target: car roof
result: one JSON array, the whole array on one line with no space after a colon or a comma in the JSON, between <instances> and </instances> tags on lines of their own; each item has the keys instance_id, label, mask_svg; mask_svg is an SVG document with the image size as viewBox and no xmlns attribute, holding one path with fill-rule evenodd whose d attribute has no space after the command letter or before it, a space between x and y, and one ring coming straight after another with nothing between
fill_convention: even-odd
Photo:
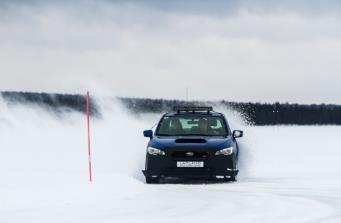
<instances>
[{"instance_id":1,"label":"car roof","mask_svg":"<svg viewBox=\"0 0 341 223\"><path fill-rule=\"evenodd\" d=\"M165 116L169 117L173 116L182 115L205 115L210 116L219 117L223 116L223 114L218 112L213 111L205 112L199 111L201 112L197 111L193 112L194 111L182 111L180 112L171 112L165 113L164 117Z\"/></svg>"}]
</instances>

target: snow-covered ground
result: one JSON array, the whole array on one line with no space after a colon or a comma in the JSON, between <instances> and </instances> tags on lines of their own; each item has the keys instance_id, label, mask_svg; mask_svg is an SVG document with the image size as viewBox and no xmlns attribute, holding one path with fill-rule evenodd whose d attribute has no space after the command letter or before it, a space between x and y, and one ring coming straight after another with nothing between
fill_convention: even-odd
<instances>
[{"instance_id":1,"label":"snow-covered ground","mask_svg":"<svg viewBox=\"0 0 341 223\"><path fill-rule=\"evenodd\" d=\"M241 174L238 182L233 183L192 181L188 182L175 182L168 184L146 185L140 170L143 169L146 139L142 137L142 130L150 128L158 120L159 116L132 116L118 106L103 107L104 114L101 120L92 120L94 182L89 183L87 173L86 125L84 116L76 113L66 113L59 117L55 117L42 109L25 106L9 106L0 100L0 223L94 222L261 222L341 222L341 127L333 126L309 126L245 127L230 113L230 119L234 128L242 128L245 132L245 137L240 140L242 152L241 157Z\"/></svg>"}]
</instances>

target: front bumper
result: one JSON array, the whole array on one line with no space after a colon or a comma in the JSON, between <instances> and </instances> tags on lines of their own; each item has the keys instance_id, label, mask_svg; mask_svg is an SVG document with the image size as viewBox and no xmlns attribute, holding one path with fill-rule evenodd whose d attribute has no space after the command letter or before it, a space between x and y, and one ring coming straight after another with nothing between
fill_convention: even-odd
<instances>
[{"instance_id":1,"label":"front bumper","mask_svg":"<svg viewBox=\"0 0 341 223\"><path fill-rule=\"evenodd\" d=\"M239 170L233 169L226 170L220 169L200 168L169 168L165 169L161 169L145 170L142 171L145 176L148 177L158 176L169 177L191 177L189 178L196 177L204 177L225 176L235 176L238 174Z\"/></svg>"},{"instance_id":2,"label":"front bumper","mask_svg":"<svg viewBox=\"0 0 341 223\"><path fill-rule=\"evenodd\" d=\"M205 177L224 176L230 176L234 177L238 174L237 163L237 154L232 154L228 156L220 155L214 156L215 150L205 150L183 149L183 151L192 151L199 155L195 157L180 157L174 154L174 150L166 151L166 156L155 156L147 154L146 159L146 168L141 172L147 177L161 177L159 176L168 177L190 177L188 178L200 177L207 178ZM177 167L177 161L200 161L204 162L204 167Z\"/></svg>"}]
</instances>

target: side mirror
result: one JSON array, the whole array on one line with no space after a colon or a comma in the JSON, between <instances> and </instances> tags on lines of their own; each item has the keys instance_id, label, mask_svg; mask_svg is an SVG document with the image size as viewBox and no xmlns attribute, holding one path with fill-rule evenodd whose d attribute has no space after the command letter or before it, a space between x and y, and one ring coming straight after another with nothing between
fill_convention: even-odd
<instances>
[{"instance_id":1,"label":"side mirror","mask_svg":"<svg viewBox=\"0 0 341 223\"><path fill-rule=\"evenodd\" d=\"M243 131L239 130L234 130L233 132L233 136L234 138L238 138L243 137Z\"/></svg>"},{"instance_id":2,"label":"side mirror","mask_svg":"<svg viewBox=\"0 0 341 223\"><path fill-rule=\"evenodd\" d=\"M152 138L153 134L153 131L151 130L145 130L143 133L144 137Z\"/></svg>"}]
</instances>

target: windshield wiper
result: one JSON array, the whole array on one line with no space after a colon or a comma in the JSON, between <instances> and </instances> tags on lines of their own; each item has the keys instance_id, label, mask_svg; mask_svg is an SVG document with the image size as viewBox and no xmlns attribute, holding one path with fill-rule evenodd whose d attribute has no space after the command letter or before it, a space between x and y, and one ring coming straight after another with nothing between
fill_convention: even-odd
<instances>
[{"instance_id":1,"label":"windshield wiper","mask_svg":"<svg viewBox=\"0 0 341 223\"><path fill-rule=\"evenodd\" d=\"M187 134L183 136L222 136L224 135L219 135L205 134Z\"/></svg>"}]
</instances>

